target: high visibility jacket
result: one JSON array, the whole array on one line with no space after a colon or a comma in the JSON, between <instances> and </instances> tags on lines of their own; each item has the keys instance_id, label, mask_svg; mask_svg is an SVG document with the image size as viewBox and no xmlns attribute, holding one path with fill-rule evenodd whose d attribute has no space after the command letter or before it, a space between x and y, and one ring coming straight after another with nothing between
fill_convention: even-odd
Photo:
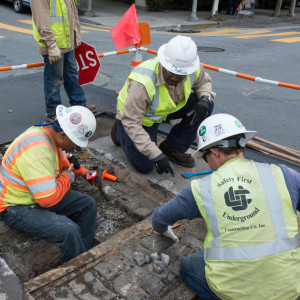
<instances>
[{"instance_id":1,"label":"high visibility jacket","mask_svg":"<svg viewBox=\"0 0 300 300\"><path fill-rule=\"evenodd\" d=\"M128 86L130 80L134 80L144 85L145 88L152 102L150 107L147 110L142 120L142 125L149 127L156 123L160 123L167 119L168 115L179 110L186 105L188 99L191 93L191 88L199 76L200 72L200 66L195 73L188 75L184 83L183 84L184 98L176 105L172 99L165 84L157 86L157 81L159 62L157 58L153 58L142 63L133 69L128 78L125 84L121 90L117 99L120 112L123 115L123 110L128 94Z\"/></svg>"},{"instance_id":2,"label":"high visibility jacket","mask_svg":"<svg viewBox=\"0 0 300 300\"><path fill-rule=\"evenodd\" d=\"M61 149L55 144L47 127L31 127L18 137L10 146L3 157L0 169L0 212L4 210L9 206L24 205L32 205L36 203L43 207L49 207L58 203L70 187L70 179L67 173L60 174L62 170L68 169L69 161L63 157ZM74 174L78 175L82 175L86 170L83 166Z\"/></svg>"},{"instance_id":3,"label":"high visibility jacket","mask_svg":"<svg viewBox=\"0 0 300 300\"><path fill-rule=\"evenodd\" d=\"M68 15L66 6L64 0L50 0L50 17L51 29L55 36L56 43L59 48L70 48L70 27ZM46 47L45 43L40 42L41 37L32 18L33 35L37 43L42 47Z\"/></svg>"},{"instance_id":4,"label":"high visibility jacket","mask_svg":"<svg viewBox=\"0 0 300 300\"><path fill-rule=\"evenodd\" d=\"M211 175L199 180L192 181L192 191L201 214L207 224L207 233L204 244L204 256L206 265L205 270L207 282L216 295L222 299L286 299L296 299L300 294L300 255L297 217L294 212L290 196L281 170L278 166L259 163L241 158L235 158L228 161Z\"/></svg>"}]
</instances>

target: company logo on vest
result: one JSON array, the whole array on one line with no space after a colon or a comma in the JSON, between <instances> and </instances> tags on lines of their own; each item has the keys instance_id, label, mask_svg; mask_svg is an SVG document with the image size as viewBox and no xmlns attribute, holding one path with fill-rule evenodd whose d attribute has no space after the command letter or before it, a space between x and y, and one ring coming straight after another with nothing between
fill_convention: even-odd
<instances>
[{"instance_id":1,"label":"company logo on vest","mask_svg":"<svg viewBox=\"0 0 300 300\"><path fill-rule=\"evenodd\" d=\"M232 185L224 195L225 202L227 206L232 208L234 211L238 211L247 209L248 205L249 204L250 204L252 200L251 199L247 199L246 195L249 194L250 194L250 192L242 187L243 186L238 186L238 189L234 191Z\"/></svg>"}]
</instances>

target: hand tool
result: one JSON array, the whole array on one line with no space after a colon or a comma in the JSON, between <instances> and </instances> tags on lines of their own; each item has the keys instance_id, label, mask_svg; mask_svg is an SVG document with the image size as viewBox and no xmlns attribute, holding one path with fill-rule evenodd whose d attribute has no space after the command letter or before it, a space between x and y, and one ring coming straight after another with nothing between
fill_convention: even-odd
<instances>
[{"instance_id":1,"label":"hand tool","mask_svg":"<svg viewBox=\"0 0 300 300\"><path fill-rule=\"evenodd\" d=\"M183 177L187 179L192 177L195 176L200 175L209 174L213 172L212 170L207 170L209 171L205 171L193 173L187 173L181 174Z\"/></svg>"},{"instance_id":2,"label":"hand tool","mask_svg":"<svg viewBox=\"0 0 300 300\"><path fill-rule=\"evenodd\" d=\"M126 184L126 181L120 179L115 176L112 175L108 173L107 174L107 170L104 170L104 171L101 178L103 181L106 178L113 181L119 182L125 184Z\"/></svg>"}]
</instances>

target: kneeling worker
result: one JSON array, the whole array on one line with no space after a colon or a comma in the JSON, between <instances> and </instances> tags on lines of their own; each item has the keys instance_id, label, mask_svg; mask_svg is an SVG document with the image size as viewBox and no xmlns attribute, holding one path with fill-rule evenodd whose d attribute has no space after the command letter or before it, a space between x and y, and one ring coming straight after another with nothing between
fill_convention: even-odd
<instances>
[{"instance_id":1,"label":"kneeling worker","mask_svg":"<svg viewBox=\"0 0 300 300\"><path fill-rule=\"evenodd\" d=\"M300 207L300 174L284 165L277 166L272 164L258 163L244 158L243 152L246 142L254 136L256 132L246 130L239 120L228 114L216 114L203 121L198 129L198 150L202 151L202 156L214 172L200 179L194 180L170 201L155 210L152 217L154 233L170 237L174 240L177 238L168 226L180 219L186 219L203 218L207 226L207 232L204 243L204 250L199 251L184 258L181 264L180 272L185 281L201 299L296 299L300 294L300 254L297 217L297 211Z\"/></svg>"},{"instance_id":2,"label":"kneeling worker","mask_svg":"<svg viewBox=\"0 0 300 300\"><path fill-rule=\"evenodd\" d=\"M85 176L89 171L82 166L74 156L67 160L62 153L62 149L69 149L75 145L86 147L89 139L96 130L96 121L92 111L82 106L74 106L69 108L59 105L56 109L57 120L47 124L39 124L28 129L13 141L4 155L0 169L0 212L4 221L9 227L23 231L33 236L41 238L58 246L62 255L61 264L92 248L95 231L97 210L96 202L92 197L70 189L72 182L79 176ZM70 163L74 163L74 169L69 169Z\"/></svg>"},{"instance_id":3,"label":"kneeling worker","mask_svg":"<svg viewBox=\"0 0 300 300\"><path fill-rule=\"evenodd\" d=\"M118 99L116 120L112 129L111 136L113 141L117 146L121 145L127 158L137 171L144 173L150 173L156 167L159 174L170 172L174 176L173 166L170 161L185 167L193 167L195 163L194 158L189 154L185 153L195 139L198 126L213 110L212 99L216 96L212 90L211 79L201 64L197 52L197 46L190 37L177 36L159 48L157 57L146 61L133 69L119 95ZM157 133L160 122L174 119L182 119L180 123L173 126L167 138L157 147Z\"/></svg>"}]
</instances>

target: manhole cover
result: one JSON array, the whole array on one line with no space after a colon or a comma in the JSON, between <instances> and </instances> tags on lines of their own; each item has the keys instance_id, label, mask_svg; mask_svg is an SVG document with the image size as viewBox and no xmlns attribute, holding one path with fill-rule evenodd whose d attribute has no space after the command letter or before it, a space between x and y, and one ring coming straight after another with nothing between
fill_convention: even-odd
<instances>
[{"instance_id":1,"label":"manhole cover","mask_svg":"<svg viewBox=\"0 0 300 300\"><path fill-rule=\"evenodd\" d=\"M198 51L201 52L221 52L225 51L225 49L213 47L197 47Z\"/></svg>"}]
</instances>

